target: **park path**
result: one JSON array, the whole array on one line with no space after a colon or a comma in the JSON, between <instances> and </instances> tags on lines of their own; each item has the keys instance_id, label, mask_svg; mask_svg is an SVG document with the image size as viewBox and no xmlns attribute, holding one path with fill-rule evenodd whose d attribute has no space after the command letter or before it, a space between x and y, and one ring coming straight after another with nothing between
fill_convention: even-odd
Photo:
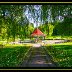
<instances>
[{"instance_id":1,"label":"park path","mask_svg":"<svg viewBox=\"0 0 72 72\"><path fill-rule=\"evenodd\" d=\"M32 47L29 54L30 54L29 60L28 58L27 60L22 62L23 63L19 66L22 67L56 67L55 63L51 60L51 58L46 52L44 49L44 47Z\"/></svg>"}]
</instances>

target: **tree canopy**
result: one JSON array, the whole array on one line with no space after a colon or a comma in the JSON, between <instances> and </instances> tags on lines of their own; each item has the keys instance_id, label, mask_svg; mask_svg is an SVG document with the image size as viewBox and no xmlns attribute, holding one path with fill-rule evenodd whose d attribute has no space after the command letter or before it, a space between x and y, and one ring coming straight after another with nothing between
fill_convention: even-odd
<instances>
[{"instance_id":1,"label":"tree canopy","mask_svg":"<svg viewBox=\"0 0 72 72\"><path fill-rule=\"evenodd\" d=\"M33 32L34 28L35 27L33 26L38 27L48 35L72 35L72 31L71 33L72 27L72 21L71 23L72 17L72 6L70 5L0 5L0 38L2 39L6 38L7 40L7 42L10 38L14 39L12 40L15 41L15 38L21 38L19 39L29 38L31 33Z\"/></svg>"}]
</instances>

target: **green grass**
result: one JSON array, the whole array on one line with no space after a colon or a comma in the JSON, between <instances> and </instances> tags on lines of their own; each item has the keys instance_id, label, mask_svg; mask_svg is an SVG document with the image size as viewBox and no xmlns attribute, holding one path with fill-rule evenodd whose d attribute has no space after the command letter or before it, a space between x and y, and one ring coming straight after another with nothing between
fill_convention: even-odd
<instances>
[{"instance_id":1,"label":"green grass","mask_svg":"<svg viewBox=\"0 0 72 72\"><path fill-rule=\"evenodd\" d=\"M0 67L18 67L18 66L24 59L24 57L26 53L29 49L29 46L13 46L9 47L11 46L7 46L3 48L0 48Z\"/></svg>"},{"instance_id":2,"label":"green grass","mask_svg":"<svg viewBox=\"0 0 72 72\"><path fill-rule=\"evenodd\" d=\"M72 36L46 36L46 39L72 39Z\"/></svg>"},{"instance_id":3,"label":"green grass","mask_svg":"<svg viewBox=\"0 0 72 72\"><path fill-rule=\"evenodd\" d=\"M72 42L67 42L69 43L56 44L50 46L46 46L47 51L51 56L54 62L56 62L59 66L60 67L72 67Z\"/></svg>"}]
</instances>

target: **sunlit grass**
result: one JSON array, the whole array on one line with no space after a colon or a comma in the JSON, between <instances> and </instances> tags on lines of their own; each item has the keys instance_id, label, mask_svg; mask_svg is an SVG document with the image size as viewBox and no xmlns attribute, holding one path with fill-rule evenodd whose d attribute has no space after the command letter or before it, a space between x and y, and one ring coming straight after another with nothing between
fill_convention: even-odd
<instances>
[{"instance_id":1,"label":"sunlit grass","mask_svg":"<svg viewBox=\"0 0 72 72\"><path fill-rule=\"evenodd\" d=\"M18 66L24 59L25 55L30 48L29 46L25 46L21 45L23 46L17 45L12 45L14 46L9 45L7 46L4 47L6 48L0 48L0 67L18 67Z\"/></svg>"},{"instance_id":2,"label":"sunlit grass","mask_svg":"<svg viewBox=\"0 0 72 72\"><path fill-rule=\"evenodd\" d=\"M70 42L66 43L56 44L51 45L47 45L46 48L47 52L49 53L52 58L52 60L58 64L60 68L61 67L72 67L72 42Z\"/></svg>"},{"instance_id":3,"label":"sunlit grass","mask_svg":"<svg viewBox=\"0 0 72 72\"><path fill-rule=\"evenodd\" d=\"M29 49L31 48L29 47L33 45L31 43L27 44L21 44L23 43L19 44L6 44L5 43L4 48L0 48L0 67L14 67L19 65L22 61L25 54L28 50ZM47 51L52 57L53 61L58 63L60 67L71 67L72 65L72 61L71 63L72 59L72 42L68 42L66 43L52 44L47 44L43 45L45 46Z\"/></svg>"},{"instance_id":4,"label":"sunlit grass","mask_svg":"<svg viewBox=\"0 0 72 72\"><path fill-rule=\"evenodd\" d=\"M46 39L72 39L72 36L46 36Z\"/></svg>"},{"instance_id":5,"label":"sunlit grass","mask_svg":"<svg viewBox=\"0 0 72 72\"><path fill-rule=\"evenodd\" d=\"M32 46L32 44L5 44L4 47L13 47L24 46Z\"/></svg>"},{"instance_id":6,"label":"sunlit grass","mask_svg":"<svg viewBox=\"0 0 72 72\"><path fill-rule=\"evenodd\" d=\"M15 66L19 67L18 66L24 59L25 55L30 48L31 44L21 44L23 43L15 44L11 43L10 45L10 43L6 43L4 44L5 41L0 41L0 44L1 45L3 45L2 49L1 46L0 47L0 67L17 67Z\"/></svg>"}]
</instances>

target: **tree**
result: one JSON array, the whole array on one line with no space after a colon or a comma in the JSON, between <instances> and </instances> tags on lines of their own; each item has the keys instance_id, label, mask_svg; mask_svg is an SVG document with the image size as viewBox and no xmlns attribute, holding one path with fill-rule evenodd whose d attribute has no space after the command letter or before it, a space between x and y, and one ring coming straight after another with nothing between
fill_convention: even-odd
<instances>
[{"instance_id":1,"label":"tree","mask_svg":"<svg viewBox=\"0 0 72 72\"><path fill-rule=\"evenodd\" d=\"M56 27L53 29L56 30L57 35L56 33L56 35L69 36L71 36L72 34L72 30L71 32L72 26L72 21L71 23L72 19L72 18L67 18L67 16L61 24L60 22L57 26L56 24ZM55 32L56 31L54 31L54 32Z\"/></svg>"},{"instance_id":2,"label":"tree","mask_svg":"<svg viewBox=\"0 0 72 72\"><path fill-rule=\"evenodd\" d=\"M72 26L71 22L72 14L72 10L71 12L72 6L70 5L0 5L0 36L3 38L7 38L7 42L9 39L9 38L13 38L13 42L14 41L16 40L14 39L18 37L24 39L24 38L28 38L30 34L34 28L30 23L31 23L31 21L38 26L37 24L41 23L40 24L40 27L38 27L48 35L51 35L52 29L54 33L53 34L55 33L55 35L63 35L61 34L65 35L68 34L66 35L71 35L71 28L72 30L71 26ZM62 30L66 30L67 29L67 31L65 31L65 33L62 32ZM63 27L61 30L61 26ZM53 28L55 29L57 30L53 30ZM3 30L4 28L5 30L5 31Z\"/></svg>"}]
</instances>

